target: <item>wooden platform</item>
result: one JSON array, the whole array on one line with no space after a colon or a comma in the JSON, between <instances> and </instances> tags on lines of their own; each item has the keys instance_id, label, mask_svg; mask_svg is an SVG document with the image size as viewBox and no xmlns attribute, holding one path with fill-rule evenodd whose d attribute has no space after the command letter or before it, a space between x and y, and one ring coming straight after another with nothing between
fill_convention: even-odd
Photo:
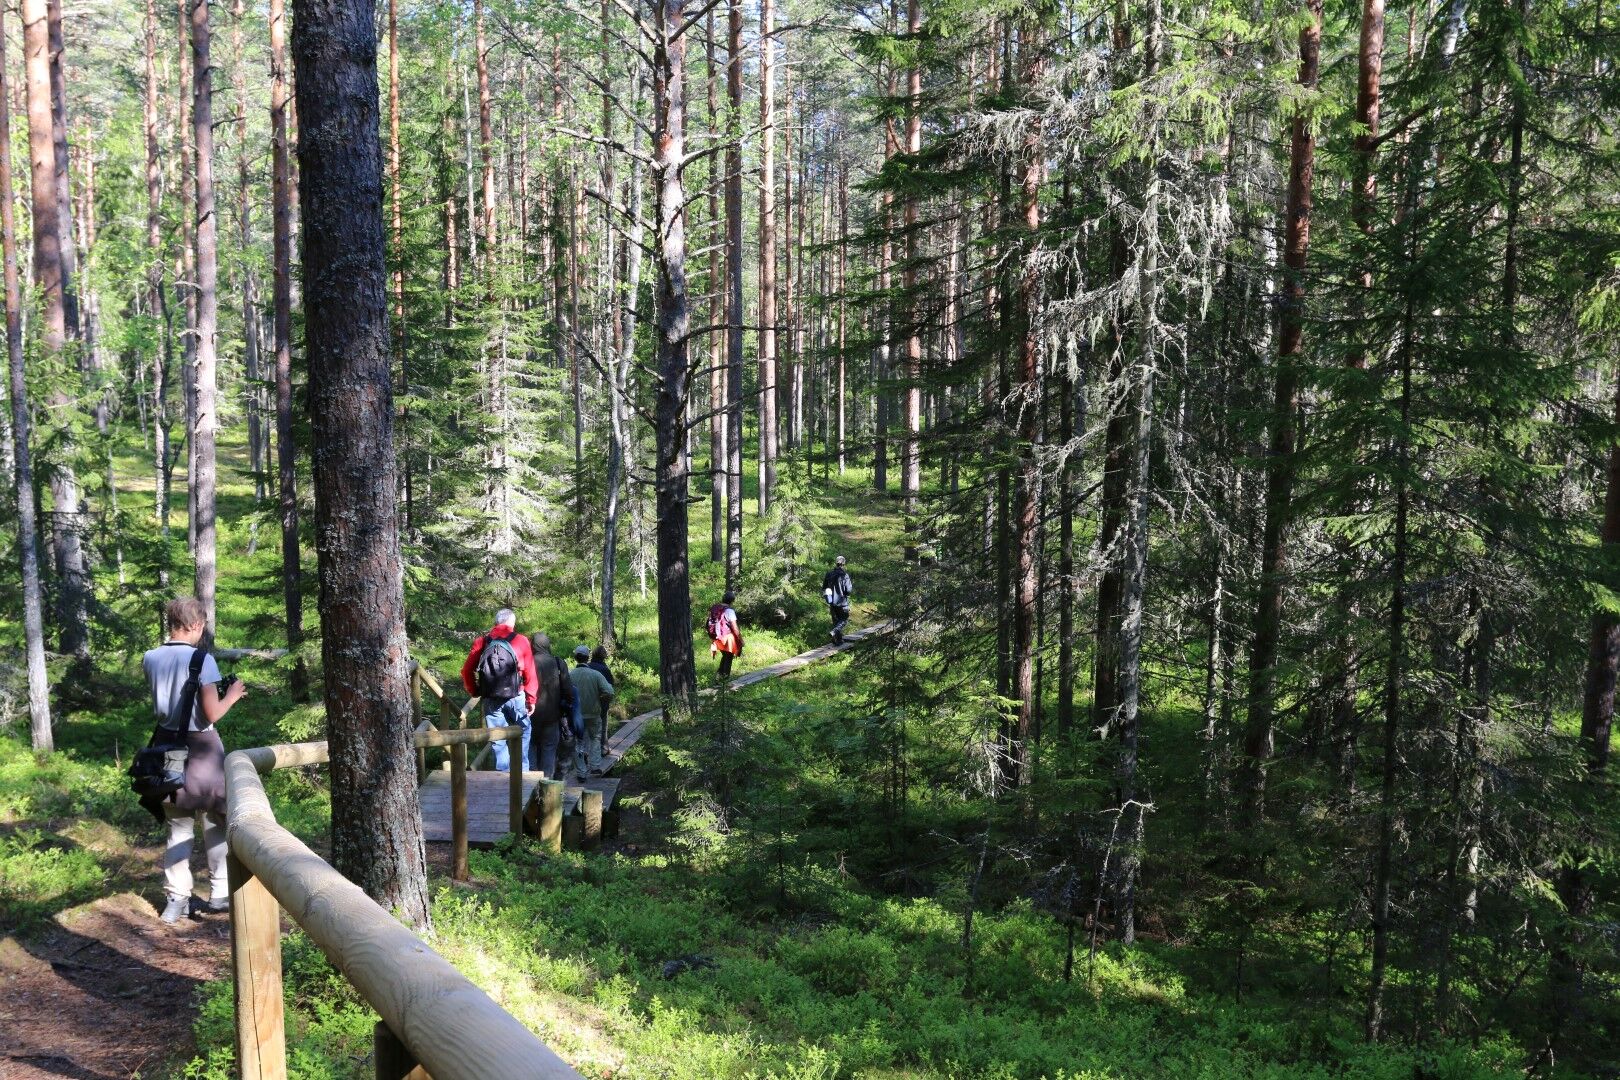
<instances>
[{"instance_id":1,"label":"wooden platform","mask_svg":"<svg viewBox=\"0 0 1620 1080\"><path fill-rule=\"evenodd\" d=\"M470 846L488 847L509 835L509 776L505 773L489 771L467 773L468 815L468 841ZM429 773L421 786L420 795L425 839L429 842L448 842L452 841L450 773L441 770ZM589 781L583 786L602 791L604 795L604 811L610 810L620 784L618 779L604 777ZM564 791L564 816L573 813L579 802L581 786L569 784ZM537 772L524 772L523 795L525 808L544 774Z\"/></svg>"}]
</instances>

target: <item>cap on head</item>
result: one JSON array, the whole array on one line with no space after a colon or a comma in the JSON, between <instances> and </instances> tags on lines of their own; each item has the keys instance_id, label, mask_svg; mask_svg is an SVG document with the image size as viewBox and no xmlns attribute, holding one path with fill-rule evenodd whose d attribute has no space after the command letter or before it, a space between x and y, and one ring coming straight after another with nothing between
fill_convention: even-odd
<instances>
[{"instance_id":1,"label":"cap on head","mask_svg":"<svg viewBox=\"0 0 1620 1080\"><path fill-rule=\"evenodd\" d=\"M722 597L722 603L729 605L733 604L735 601L735 593L731 591L726 591Z\"/></svg>"},{"instance_id":2,"label":"cap on head","mask_svg":"<svg viewBox=\"0 0 1620 1080\"><path fill-rule=\"evenodd\" d=\"M845 556L839 554L834 561L837 566L844 566L846 562Z\"/></svg>"},{"instance_id":3,"label":"cap on head","mask_svg":"<svg viewBox=\"0 0 1620 1080\"><path fill-rule=\"evenodd\" d=\"M573 651L573 655L576 660L584 661L588 661L590 657L590 651L589 647L583 644L578 644Z\"/></svg>"},{"instance_id":4,"label":"cap on head","mask_svg":"<svg viewBox=\"0 0 1620 1080\"><path fill-rule=\"evenodd\" d=\"M502 608L497 613L495 617L495 625L500 626L515 627L515 612L509 608Z\"/></svg>"}]
</instances>

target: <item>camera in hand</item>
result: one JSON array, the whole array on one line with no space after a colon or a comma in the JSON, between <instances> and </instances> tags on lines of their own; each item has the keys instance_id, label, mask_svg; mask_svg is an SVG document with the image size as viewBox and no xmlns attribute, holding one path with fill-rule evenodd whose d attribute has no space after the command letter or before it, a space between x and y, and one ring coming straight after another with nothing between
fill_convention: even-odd
<instances>
[{"instance_id":1,"label":"camera in hand","mask_svg":"<svg viewBox=\"0 0 1620 1080\"><path fill-rule=\"evenodd\" d=\"M239 677L234 674L227 674L222 676L220 683L218 685L218 694L222 697L230 690L233 685L240 681Z\"/></svg>"}]
</instances>

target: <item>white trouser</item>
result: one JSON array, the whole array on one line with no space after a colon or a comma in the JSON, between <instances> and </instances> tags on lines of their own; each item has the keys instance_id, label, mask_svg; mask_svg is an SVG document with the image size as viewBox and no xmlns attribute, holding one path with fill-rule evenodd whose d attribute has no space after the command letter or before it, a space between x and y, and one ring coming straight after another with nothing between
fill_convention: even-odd
<instances>
[{"instance_id":1,"label":"white trouser","mask_svg":"<svg viewBox=\"0 0 1620 1080\"><path fill-rule=\"evenodd\" d=\"M193 894L194 881L190 862L195 833L196 817L203 818L203 840L211 881L211 899L225 899L229 895L226 865L226 823L224 814L189 812L167 804L165 809L169 827L167 843L162 862L165 880L165 890L170 899L189 897Z\"/></svg>"}]
</instances>

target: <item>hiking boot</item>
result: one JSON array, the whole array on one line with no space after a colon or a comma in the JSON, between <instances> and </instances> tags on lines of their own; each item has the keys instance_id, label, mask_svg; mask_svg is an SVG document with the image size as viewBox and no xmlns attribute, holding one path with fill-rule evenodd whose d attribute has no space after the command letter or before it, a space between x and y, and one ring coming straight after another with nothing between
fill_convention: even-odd
<instances>
[{"instance_id":1,"label":"hiking boot","mask_svg":"<svg viewBox=\"0 0 1620 1080\"><path fill-rule=\"evenodd\" d=\"M190 897L170 897L160 917L163 923L171 925L177 924L180 920L188 915L190 911Z\"/></svg>"},{"instance_id":2,"label":"hiking boot","mask_svg":"<svg viewBox=\"0 0 1620 1080\"><path fill-rule=\"evenodd\" d=\"M193 914L230 914L230 900L227 896L220 898L213 898L205 902L194 901L192 907Z\"/></svg>"}]
</instances>

